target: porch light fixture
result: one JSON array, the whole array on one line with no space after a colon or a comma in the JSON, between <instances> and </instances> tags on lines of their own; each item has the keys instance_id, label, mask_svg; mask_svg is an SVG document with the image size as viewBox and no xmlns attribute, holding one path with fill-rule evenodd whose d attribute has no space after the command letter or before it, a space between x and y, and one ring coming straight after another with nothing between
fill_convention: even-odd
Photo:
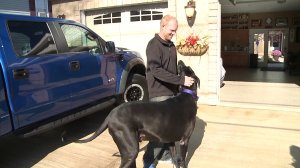
<instances>
[{"instance_id":1,"label":"porch light fixture","mask_svg":"<svg viewBox=\"0 0 300 168\"><path fill-rule=\"evenodd\" d=\"M195 10L195 2L193 0L189 0L187 4L187 6L185 6L185 12L188 19L190 19L194 16Z\"/></svg>"}]
</instances>

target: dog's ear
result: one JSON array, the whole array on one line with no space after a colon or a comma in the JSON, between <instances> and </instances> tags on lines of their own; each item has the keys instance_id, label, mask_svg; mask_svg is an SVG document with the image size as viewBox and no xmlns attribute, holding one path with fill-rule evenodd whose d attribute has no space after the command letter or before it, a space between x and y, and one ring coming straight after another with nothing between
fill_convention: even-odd
<instances>
[{"instance_id":1,"label":"dog's ear","mask_svg":"<svg viewBox=\"0 0 300 168\"><path fill-rule=\"evenodd\" d=\"M183 61L181 60L179 60L178 63L178 72L179 74L184 71L185 66L186 67Z\"/></svg>"},{"instance_id":2,"label":"dog's ear","mask_svg":"<svg viewBox=\"0 0 300 168\"><path fill-rule=\"evenodd\" d=\"M178 66L185 66L184 62L181 60L178 61Z\"/></svg>"},{"instance_id":3,"label":"dog's ear","mask_svg":"<svg viewBox=\"0 0 300 168\"><path fill-rule=\"evenodd\" d=\"M191 76L195 74L193 70L189 65L188 67L187 67L189 72Z\"/></svg>"},{"instance_id":4,"label":"dog's ear","mask_svg":"<svg viewBox=\"0 0 300 168\"><path fill-rule=\"evenodd\" d=\"M187 68L188 70L188 74L189 72L190 77L194 78L195 81L199 89L200 87L200 80L193 70L189 65Z\"/></svg>"},{"instance_id":5,"label":"dog's ear","mask_svg":"<svg viewBox=\"0 0 300 168\"><path fill-rule=\"evenodd\" d=\"M195 75L196 80L198 88L200 88L200 79Z\"/></svg>"}]
</instances>

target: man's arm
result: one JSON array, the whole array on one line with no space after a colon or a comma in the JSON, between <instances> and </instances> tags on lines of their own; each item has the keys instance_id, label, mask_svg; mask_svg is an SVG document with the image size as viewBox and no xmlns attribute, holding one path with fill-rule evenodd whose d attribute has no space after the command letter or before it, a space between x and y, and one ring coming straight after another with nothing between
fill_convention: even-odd
<instances>
[{"instance_id":1,"label":"man's arm","mask_svg":"<svg viewBox=\"0 0 300 168\"><path fill-rule=\"evenodd\" d=\"M162 67L161 62L162 53L159 51L157 46L154 45L156 44L150 43L149 43L146 50L147 58L148 65L151 73L154 77L162 81L173 84L178 85L183 85L185 80L184 76L179 76L176 74L171 73L166 70Z\"/></svg>"}]
</instances>

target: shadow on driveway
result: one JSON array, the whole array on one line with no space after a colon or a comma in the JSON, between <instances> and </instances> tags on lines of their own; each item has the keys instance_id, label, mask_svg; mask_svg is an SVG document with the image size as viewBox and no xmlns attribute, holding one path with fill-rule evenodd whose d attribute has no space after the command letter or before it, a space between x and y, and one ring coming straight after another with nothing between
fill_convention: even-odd
<instances>
[{"instance_id":1,"label":"shadow on driveway","mask_svg":"<svg viewBox=\"0 0 300 168\"><path fill-rule=\"evenodd\" d=\"M190 139L188 149L188 154L186 159L186 163L188 164L195 152L197 148L201 145L203 137L204 137L205 128L207 124L207 123L197 117L195 126L194 131Z\"/></svg>"},{"instance_id":2,"label":"shadow on driveway","mask_svg":"<svg viewBox=\"0 0 300 168\"><path fill-rule=\"evenodd\" d=\"M300 168L300 148L297 146L293 145L291 146L290 147L290 153L293 158L293 163L291 165L295 167L293 168Z\"/></svg>"},{"instance_id":3,"label":"shadow on driveway","mask_svg":"<svg viewBox=\"0 0 300 168\"><path fill-rule=\"evenodd\" d=\"M111 108L106 109L75 121L63 126L35 136L24 138L13 136L8 136L1 138L0 142L0 146L1 154L0 161L1 167L10 168L27 168L32 167L50 153L55 150L68 144L69 142L66 143L61 141L61 134L65 131L67 136L78 138L82 138L90 134L96 130L101 124L109 113Z\"/></svg>"}]
</instances>

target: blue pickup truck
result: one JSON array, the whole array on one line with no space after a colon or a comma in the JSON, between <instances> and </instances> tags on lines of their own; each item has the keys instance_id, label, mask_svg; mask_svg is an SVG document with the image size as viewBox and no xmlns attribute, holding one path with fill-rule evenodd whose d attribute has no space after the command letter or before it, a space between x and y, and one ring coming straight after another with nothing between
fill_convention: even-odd
<instances>
[{"instance_id":1,"label":"blue pickup truck","mask_svg":"<svg viewBox=\"0 0 300 168\"><path fill-rule=\"evenodd\" d=\"M30 136L67 123L100 110L106 107L129 101L146 100L148 97L147 86L145 76L145 67L144 62L137 52L115 47L114 42L105 40L84 25L73 21L54 18L49 18L4 14L0 14L0 136L9 135L17 135Z\"/></svg>"}]
</instances>

